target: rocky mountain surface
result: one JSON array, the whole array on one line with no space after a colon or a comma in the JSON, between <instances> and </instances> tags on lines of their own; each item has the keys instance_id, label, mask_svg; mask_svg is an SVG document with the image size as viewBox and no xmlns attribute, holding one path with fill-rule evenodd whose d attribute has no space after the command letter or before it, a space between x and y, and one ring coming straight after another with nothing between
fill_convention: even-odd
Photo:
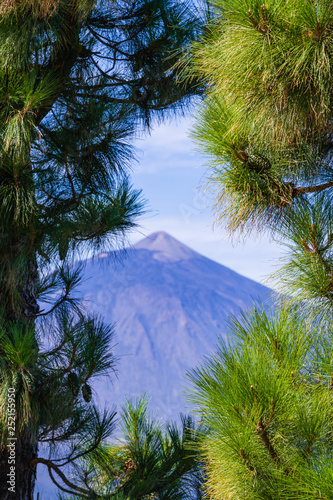
<instances>
[{"instance_id":1,"label":"rocky mountain surface","mask_svg":"<svg viewBox=\"0 0 333 500\"><path fill-rule=\"evenodd\" d=\"M185 377L186 372L199 364L203 357L212 351L217 343L217 336L227 339L226 323L229 315L239 313L240 308L245 309L251 307L258 298L265 306L270 304L271 290L199 254L164 232L157 232L144 239L125 252L113 252L101 254L96 258L84 262L84 279L78 291L88 310L102 316L107 323L114 324L116 334L114 351L118 359L116 375L111 375L109 382L102 380L94 384L94 396L100 404L121 407L125 397L135 398L145 393L150 397L150 407L158 417L168 420L177 420L178 413L189 411L183 396L185 387L189 385ZM37 490L42 498L57 499L57 490L49 479L47 471L44 465L38 472Z\"/></svg>"},{"instance_id":2,"label":"rocky mountain surface","mask_svg":"<svg viewBox=\"0 0 333 500\"><path fill-rule=\"evenodd\" d=\"M102 315L108 323L115 325L116 337L115 353L118 357L117 375L111 384L101 383L97 388L97 393L110 404L121 405L125 396L135 397L145 392L150 396L151 405L161 417L174 418L179 411L184 411L185 405L182 396L183 388L187 385L185 374L187 370L197 365L203 357L211 352L217 342L217 335L226 338L226 322L229 315L238 313L240 308L249 308L258 298L265 304L269 303L271 290L199 254L164 232L156 232L139 242L125 253L101 254L96 260L86 261L84 274L86 279L79 289L89 309Z\"/></svg>"}]
</instances>

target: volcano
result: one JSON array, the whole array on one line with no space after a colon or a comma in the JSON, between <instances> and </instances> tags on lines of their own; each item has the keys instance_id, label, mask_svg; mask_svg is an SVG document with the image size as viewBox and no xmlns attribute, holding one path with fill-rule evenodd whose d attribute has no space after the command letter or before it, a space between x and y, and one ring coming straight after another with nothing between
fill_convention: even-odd
<instances>
[{"instance_id":1,"label":"volcano","mask_svg":"<svg viewBox=\"0 0 333 500\"><path fill-rule=\"evenodd\" d=\"M151 406L160 417L174 418L179 411L187 411L182 393L187 384L185 374L214 349L218 335L226 340L228 316L239 314L240 309L249 309L257 299L266 307L271 303L272 291L265 287L197 253L165 232L155 232L124 252L101 253L97 258L85 262L84 281L79 290L90 311L101 315L107 323L114 325L116 334L115 343L115 353L118 358L117 373L111 384L101 383L96 386L97 396L111 404L121 405L126 397L135 398L145 393L150 397Z\"/></svg>"},{"instance_id":2,"label":"volcano","mask_svg":"<svg viewBox=\"0 0 333 500\"><path fill-rule=\"evenodd\" d=\"M115 326L115 355L118 359L117 372L111 375L109 383L104 379L94 383L94 399L102 406L121 408L127 398L134 399L146 393L150 400L150 408L156 416L168 420L177 421L178 413L189 411L184 394L189 384L186 379L186 372L197 365L214 350L219 337L227 341L227 322L230 315L238 315L240 310L249 309L258 299L267 309L272 301L273 291L199 254L164 232L156 232L124 251L104 253L84 262L83 280L78 291L87 310L104 318L105 322ZM42 468L38 473L37 489L43 498L57 499L57 491L48 476L46 468Z\"/></svg>"}]
</instances>

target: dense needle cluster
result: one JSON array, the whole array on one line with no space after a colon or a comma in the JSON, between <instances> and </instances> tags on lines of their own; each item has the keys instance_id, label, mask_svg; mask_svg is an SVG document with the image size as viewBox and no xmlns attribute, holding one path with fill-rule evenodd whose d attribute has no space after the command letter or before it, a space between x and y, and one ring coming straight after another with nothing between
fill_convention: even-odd
<instances>
[{"instance_id":1,"label":"dense needle cluster","mask_svg":"<svg viewBox=\"0 0 333 500\"><path fill-rule=\"evenodd\" d=\"M290 240L293 247L290 261L282 273L294 283L292 292L302 298L314 298L313 278L302 277L305 259L310 259L317 271L309 274L321 274L316 287L318 296L322 297L321 303L327 303L329 294L331 249L332 241L330 224L319 223L320 217L327 222L330 218L326 210L331 204L333 184L332 167L333 138L332 133L333 103L332 83L333 49L333 23L332 4L329 0L313 1L266 1L220 0L213 4L213 18L207 25L204 39L193 44L182 64L183 72L189 77L201 78L206 86L206 97L199 113L194 135L207 155L211 170L209 182L216 195L216 207L217 219L225 224L230 231L268 231L275 237Z\"/></svg>"},{"instance_id":2,"label":"dense needle cluster","mask_svg":"<svg viewBox=\"0 0 333 500\"><path fill-rule=\"evenodd\" d=\"M128 401L123 409L121 417L121 437L115 445L102 444L80 462L79 472L83 483L93 486L95 491L103 498L122 500L128 499L145 500L153 499L184 500L201 500L203 496L202 482L203 474L200 468L200 460L198 456L198 437L204 430L196 427L191 417L182 416L181 427L170 423L163 427L159 421L150 417L148 413L147 400L143 398L135 403Z\"/></svg>"},{"instance_id":3,"label":"dense needle cluster","mask_svg":"<svg viewBox=\"0 0 333 500\"><path fill-rule=\"evenodd\" d=\"M65 476L62 468L95 448L114 428L114 411L101 411L93 403L92 380L97 376L110 374L114 366L112 347L113 330L98 318L87 317L72 292L80 280L80 270L72 265L79 252L95 252L102 248L114 248L129 229L133 227L143 207L140 193L131 188L127 173L134 156L131 142L137 132L149 129L153 121L161 119L171 110L181 111L190 95L197 92L194 86L177 86L177 72L173 67L177 55L189 41L197 36L198 24L195 16L185 4L164 0L115 1L111 0L10 0L1 2L0 33L0 387L0 498L32 500L37 464L45 464L53 481L67 491L93 497L94 491L77 486ZM8 451L6 447L8 435L7 391L10 386L16 390L16 494L8 493L6 481ZM48 444L52 455L38 455L38 440Z\"/></svg>"},{"instance_id":4,"label":"dense needle cluster","mask_svg":"<svg viewBox=\"0 0 333 500\"><path fill-rule=\"evenodd\" d=\"M207 155L211 171L209 184L215 190L217 218L231 231L268 231L270 235L287 245L284 267L275 275L277 285L294 303L295 308L285 305L268 313L259 308L245 314L241 321L233 320L230 346L221 345L217 354L192 373L193 399L210 433L202 439L201 446L207 465L207 487L212 498L278 500L332 498L332 353L333 271L333 169L332 157L333 147L332 125L333 111L333 3L329 0L214 0L203 38L192 45L182 63L184 76L200 78L206 87L206 97L199 113L194 135Z\"/></svg>"}]
</instances>

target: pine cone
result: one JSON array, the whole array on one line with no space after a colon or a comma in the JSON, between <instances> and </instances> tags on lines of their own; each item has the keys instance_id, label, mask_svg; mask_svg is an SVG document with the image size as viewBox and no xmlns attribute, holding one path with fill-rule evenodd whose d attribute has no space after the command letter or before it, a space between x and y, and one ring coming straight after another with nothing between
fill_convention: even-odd
<instances>
[{"instance_id":1,"label":"pine cone","mask_svg":"<svg viewBox=\"0 0 333 500\"><path fill-rule=\"evenodd\" d=\"M77 375L73 372L70 372L67 379L68 386L74 397L78 397L77 396L79 393L80 387L80 383Z\"/></svg>"},{"instance_id":2,"label":"pine cone","mask_svg":"<svg viewBox=\"0 0 333 500\"><path fill-rule=\"evenodd\" d=\"M88 403L91 401L92 397L92 391L91 387L87 384L84 384L82 387L82 395L84 400Z\"/></svg>"},{"instance_id":3,"label":"pine cone","mask_svg":"<svg viewBox=\"0 0 333 500\"><path fill-rule=\"evenodd\" d=\"M269 160L263 155L259 153L256 153L252 151L248 151L248 158L247 163L250 169L254 170L258 173L262 173L271 169L271 164Z\"/></svg>"},{"instance_id":4,"label":"pine cone","mask_svg":"<svg viewBox=\"0 0 333 500\"><path fill-rule=\"evenodd\" d=\"M130 459L126 461L124 465L124 472L127 473L128 473L136 469L136 465L133 459Z\"/></svg>"}]
</instances>

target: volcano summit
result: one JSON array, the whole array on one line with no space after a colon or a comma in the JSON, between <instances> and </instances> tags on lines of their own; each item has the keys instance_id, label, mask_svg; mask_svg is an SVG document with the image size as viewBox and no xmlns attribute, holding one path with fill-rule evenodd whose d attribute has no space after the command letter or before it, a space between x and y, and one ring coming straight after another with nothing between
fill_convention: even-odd
<instances>
[{"instance_id":1,"label":"volcano summit","mask_svg":"<svg viewBox=\"0 0 333 500\"><path fill-rule=\"evenodd\" d=\"M187 370L196 366L204 355L209 354L217 343L217 335L226 338L226 320L230 314L237 314L240 308L246 309L259 299L265 305L269 305L271 290L199 254L164 232L155 232L124 252L113 252L101 254L96 259L85 261L84 282L79 289L90 310L99 314L109 323L115 325L116 337L115 353L118 358L117 375L107 386L103 383L96 389L102 400L107 400L109 404L121 405L125 396L136 397L145 392L150 396L151 405L161 417L175 418L178 412L187 410L182 398L182 390L187 384L185 374Z\"/></svg>"}]
</instances>

